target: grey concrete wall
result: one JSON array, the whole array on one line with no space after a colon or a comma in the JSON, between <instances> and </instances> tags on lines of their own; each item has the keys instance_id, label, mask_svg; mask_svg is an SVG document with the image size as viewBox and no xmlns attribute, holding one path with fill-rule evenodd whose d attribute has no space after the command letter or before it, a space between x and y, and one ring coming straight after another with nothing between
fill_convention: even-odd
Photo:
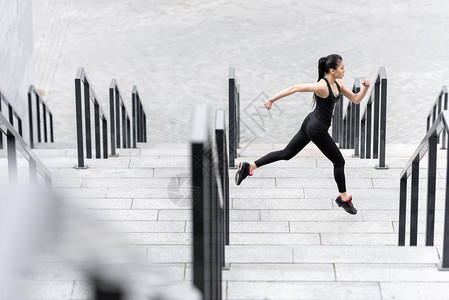
<instances>
[{"instance_id":1,"label":"grey concrete wall","mask_svg":"<svg viewBox=\"0 0 449 300\"><path fill-rule=\"evenodd\" d=\"M25 124L27 124L27 94L28 86L33 83L34 79L33 35L32 26L32 5L31 0L0 0L0 78L0 88L12 105L23 119L24 128L24 132L27 132Z\"/></svg>"}]
</instances>

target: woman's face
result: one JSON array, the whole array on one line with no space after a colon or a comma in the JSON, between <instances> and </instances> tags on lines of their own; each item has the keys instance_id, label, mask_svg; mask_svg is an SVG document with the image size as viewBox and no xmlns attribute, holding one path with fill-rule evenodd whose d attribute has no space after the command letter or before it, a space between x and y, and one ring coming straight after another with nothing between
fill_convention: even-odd
<instances>
[{"instance_id":1,"label":"woman's face","mask_svg":"<svg viewBox=\"0 0 449 300\"><path fill-rule=\"evenodd\" d=\"M333 72L336 79L342 79L344 75L345 71L344 67L344 63L343 60L341 60L336 69L331 69L335 71L336 72Z\"/></svg>"}]
</instances>

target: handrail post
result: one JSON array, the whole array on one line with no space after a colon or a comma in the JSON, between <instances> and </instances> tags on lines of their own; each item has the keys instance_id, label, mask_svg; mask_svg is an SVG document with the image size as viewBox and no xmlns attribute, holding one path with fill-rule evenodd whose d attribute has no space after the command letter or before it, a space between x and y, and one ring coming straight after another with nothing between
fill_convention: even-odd
<instances>
[{"instance_id":1,"label":"handrail post","mask_svg":"<svg viewBox=\"0 0 449 300\"><path fill-rule=\"evenodd\" d=\"M29 122L29 126L30 144L30 148L34 148L34 130L33 125L32 100L32 94L29 90L28 95L28 106Z\"/></svg>"},{"instance_id":2,"label":"handrail post","mask_svg":"<svg viewBox=\"0 0 449 300\"><path fill-rule=\"evenodd\" d=\"M354 113L355 122L354 127L354 144L353 146L355 151L354 152L354 157L358 157L360 155L359 151L360 145L360 104L355 104L354 107L355 112ZM357 77L354 83L353 92L357 94L360 90L360 81Z\"/></svg>"},{"instance_id":3,"label":"handrail post","mask_svg":"<svg viewBox=\"0 0 449 300\"><path fill-rule=\"evenodd\" d=\"M50 142L53 143L54 143L54 138L53 123L53 116L54 115L50 114L50 135L51 139Z\"/></svg>"},{"instance_id":4,"label":"handrail post","mask_svg":"<svg viewBox=\"0 0 449 300\"><path fill-rule=\"evenodd\" d=\"M82 119L82 110L81 87L81 78L76 78L75 81L75 91L76 111L76 115L77 137L78 159L78 167L83 169L84 165L84 157L83 150L84 152L83 139L83 131L82 126L83 128Z\"/></svg>"},{"instance_id":5,"label":"handrail post","mask_svg":"<svg viewBox=\"0 0 449 300\"><path fill-rule=\"evenodd\" d=\"M366 143L365 138L366 140L366 121L364 117L363 116L361 123L361 131L360 148L360 157L361 159L365 159L365 155Z\"/></svg>"},{"instance_id":6,"label":"handrail post","mask_svg":"<svg viewBox=\"0 0 449 300\"><path fill-rule=\"evenodd\" d=\"M367 105L366 110L367 114L366 119L366 156L364 156L368 159L372 158L371 157L371 143L372 123L372 109L371 96L370 99Z\"/></svg>"},{"instance_id":7,"label":"handrail post","mask_svg":"<svg viewBox=\"0 0 449 300\"><path fill-rule=\"evenodd\" d=\"M137 98L136 100L137 95L136 90L136 86L133 86L132 99L132 127L133 143L132 147L135 148L136 148L137 144L137 131L136 133L137 127L137 120L136 122L137 114L137 104L136 106Z\"/></svg>"},{"instance_id":8,"label":"handrail post","mask_svg":"<svg viewBox=\"0 0 449 300\"><path fill-rule=\"evenodd\" d=\"M143 112L143 134L144 134L143 138L143 142L145 142L146 144L147 140L147 131L146 124L147 126L146 119L146 115L144 111Z\"/></svg>"},{"instance_id":9,"label":"handrail post","mask_svg":"<svg viewBox=\"0 0 449 300\"><path fill-rule=\"evenodd\" d=\"M447 87L445 86L443 86L444 102L443 106L444 104L443 110L447 110L448 108L448 94ZM443 130L442 145L441 149L447 149L447 134L446 130Z\"/></svg>"},{"instance_id":10,"label":"handrail post","mask_svg":"<svg viewBox=\"0 0 449 300\"><path fill-rule=\"evenodd\" d=\"M6 135L7 137L7 145L8 165L8 173L10 181L10 184L14 184L17 183L17 158L16 147L15 138L13 134L12 134L8 131Z\"/></svg>"},{"instance_id":11,"label":"handrail post","mask_svg":"<svg viewBox=\"0 0 449 300\"><path fill-rule=\"evenodd\" d=\"M437 153L438 135L431 135L428 140L428 177L427 200L427 207L426 230L426 246L433 246L434 242L434 230L435 208L436 180L437 158Z\"/></svg>"},{"instance_id":12,"label":"handrail post","mask_svg":"<svg viewBox=\"0 0 449 300\"><path fill-rule=\"evenodd\" d=\"M108 158L108 152L107 135L107 121L103 115L102 123L103 127L102 133L103 131L103 158L106 159Z\"/></svg>"},{"instance_id":13,"label":"handrail post","mask_svg":"<svg viewBox=\"0 0 449 300\"><path fill-rule=\"evenodd\" d=\"M92 154L91 133L91 123L90 102L90 87L88 82L84 81L84 97L85 107L84 105L85 111L85 124L86 144L86 156L88 159L92 158Z\"/></svg>"},{"instance_id":14,"label":"handrail post","mask_svg":"<svg viewBox=\"0 0 449 300\"><path fill-rule=\"evenodd\" d=\"M110 86L109 91L110 114L110 120L111 140L111 156L116 156L116 146L115 121L115 107L114 94L114 90L113 86L114 78L113 81Z\"/></svg>"},{"instance_id":15,"label":"handrail post","mask_svg":"<svg viewBox=\"0 0 449 300\"><path fill-rule=\"evenodd\" d=\"M122 148L126 148L126 111L124 105L121 105L121 114L122 132Z\"/></svg>"},{"instance_id":16,"label":"handrail post","mask_svg":"<svg viewBox=\"0 0 449 300\"><path fill-rule=\"evenodd\" d=\"M43 127L44 133L44 142L47 143L48 141L47 124L47 112L46 107L45 105L41 105L43 106L43 121L44 129Z\"/></svg>"},{"instance_id":17,"label":"handrail post","mask_svg":"<svg viewBox=\"0 0 449 300\"><path fill-rule=\"evenodd\" d=\"M235 160L237 157L237 141L236 134L237 136L236 130L237 132L236 124L237 112L236 108L235 77L235 68L231 67L229 70L229 156L230 168L235 168Z\"/></svg>"},{"instance_id":18,"label":"handrail post","mask_svg":"<svg viewBox=\"0 0 449 300\"><path fill-rule=\"evenodd\" d=\"M386 125L387 103L387 79L382 77L381 82L382 80L381 95L381 102L380 125L380 146L379 161L379 165L376 166L376 169L388 169L388 165L387 167L385 160L386 152Z\"/></svg>"},{"instance_id":19,"label":"handrail post","mask_svg":"<svg viewBox=\"0 0 449 300\"><path fill-rule=\"evenodd\" d=\"M36 97L36 106L37 124L37 129L38 143L40 143L42 142L41 135L41 125L40 127L41 121L40 106L39 99L40 98Z\"/></svg>"},{"instance_id":20,"label":"handrail post","mask_svg":"<svg viewBox=\"0 0 449 300\"><path fill-rule=\"evenodd\" d=\"M236 87L236 105L237 103L236 113L237 121L236 125L237 133L236 131L237 137L237 148L240 148L240 84L237 84Z\"/></svg>"},{"instance_id":21,"label":"handrail post","mask_svg":"<svg viewBox=\"0 0 449 300\"><path fill-rule=\"evenodd\" d=\"M100 142L101 144L100 137L100 115L98 103L95 103L94 106L94 114L95 138L95 150L96 158L101 158L101 149Z\"/></svg>"},{"instance_id":22,"label":"handrail post","mask_svg":"<svg viewBox=\"0 0 449 300\"><path fill-rule=\"evenodd\" d=\"M446 189L445 201L444 224L443 246L442 261L440 266L439 267L440 270L449 270L449 151L447 151L447 156L446 177L446 181L445 185ZM446 131L447 127L443 130Z\"/></svg>"},{"instance_id":23,"label":"handrail post","mask_svg":"<svg viewBox=\"0 0 449 300\"><path fill-rule=\"evenodd\" d=\"M131 138L130 119L128 115L127 118L126 124L127 134L127 139L126 148L131 148Z\"/></svg>"},{"instance_id":24,"label":"handrail post","mask_svg":"<svg viewBox=\"0 0 449 300\"><path fill-rule=\"evenodd\" d=\"M380 109L380 93L381 83L380 74L378 74L374 89L374 98L373 100L374 104L373 133L373 154L372 158L377 159L379 156L379 125L380 115L379 117Z\"/></svg>"},{"instance_id":25,"label":"handrail post","mask_svg":"<svg viewBox=\"0 0 449 300\"><path fill-rule=\"evenodd\" d=\"M120 124L121 120L120 115L120 95L117 86L114 86L115 98L115 116L116 132L116 148L121 148L121 136L120 129L121 131Z\"/></svg>"},{"instance_id":26,"label":"handrail post","mask_svg":"<svg viewBox=\"0 0 449 300\"><path fill-rule=\"evenodd\" d=\"M229 246L229 177L228 170L227 147L226 139L225 122L225 114L224 110L216 110L216 127L215 132L217 149L219 160L219 167L221 180L222 182L224 206L224 220L223 220L225 232L225 244Z\"/></svg>"},{"instance_id":27,"label":"handrail post","mask_svg":"<svg viewBox=\"0 0 449 300\"><path fill-rule=\"evenodd\" d=\"M400 181L400 192L399 213L399 226L398 245L401 246L405 246L406 223L406 214L407 192L407 176L403 176Z\"/></svg>"},{"instance_id":28,"label":"handrail post","mask_svg":"<svg viewBox=\"0 0 449 300\"><path fill-rule=\"evenodd\" d=\"M417 246L417 236L418 214L418 207L419 185L419 160L417 158L412 165L411 197L411 208L410 231L410 246Z\"/></svg>"}]
</instances>

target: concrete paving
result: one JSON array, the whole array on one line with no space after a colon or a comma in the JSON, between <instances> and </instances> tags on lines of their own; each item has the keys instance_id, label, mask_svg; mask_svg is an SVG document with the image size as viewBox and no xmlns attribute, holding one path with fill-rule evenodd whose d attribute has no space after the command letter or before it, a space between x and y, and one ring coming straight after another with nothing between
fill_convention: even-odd
<instances>
[{"instance_id":1,"label":"concrete paving","mask_svg":"<svg viewBox=\"0 0 449 300\"><path fill-rule=\"evenodd\" d=\"M386 159L391 168L387 170L374 170L375 160L362 160L351 157L351 150L343 150L346 162L348 192L353 195L358 214L354 216L346 213L333 202L337 192L331 166L314 145L310 144L292 160L273 163L255 170L254 175L235 187L233 175L236 169L230 169L230 217L231 245L226 247L226 260L231 269L223 272L223 299L447 299L446 286L449 279L448 274L437 269L442 253L444 205L444 193L437 193L435 236L435 247L425 247L425 194L420 192L419 205L421 209L419 214L418 247L398 247L398 212L399 176L404 161L412 152L407 145L397 146ZM192 224L189 165L188 144L179 144L175 151L170 144L139 144L139 150L118 150L119 156L103 160L88 160L89 169L74 169L76 156L74 150L37 149L37 153L53 172L55 188L76 205L88 211L89 215L123 238L137 250L136 255L148 262L159 264L174 282L188 287L192 281ZM36 264L29 286L33 293L28 299L91 299L92 291L83 273L49 254ZM277 144L255 145L251 147L251 156L240 155L238 161L251 161L256 154L262 154L285 145ZM439 150L438 155L444 171L446 150ZM180 164L161 165L160 161L166 161L171 157ZM445 172L439 172L438 179L442 182ZM136 165L120 163L134 160ZM407 242L409 238L409 223L407 222ZM422 164L422 174L427 167Z\"/></svg>"},{"instance_id":2,"label":"concrete paving","mask_svg":"<svg viewBox=\"0 0 449 300\"><path fill-rule=\"evenodd\" d=\"M188 142L192 108L199 104L209 103L216 109L228 109L228 68L235 67L241 93L242 139L263 143L287 143L297 131L303 119L311 109L312 95L307 93L294 95L276 102L269 113L263 107L264 99L293 84L313 82L317 79L317 62L320 57L337 52L345 59L346 74L343 82L350 88L355 77L366 77L374 81L379 66L385 66L388 78L387 139L389 144L404 143L415 145L419 143L425 132L427 114L449 76L446 51L449 41L444 38L449 22L445 14L449 7L446 0L426 1L372 1L356 3L349 0L335 1L269 1L212 1L204 0L163 2L141 0L137 1L33 0L33 18L35 41L37 87L44 90L48 102L55 115L55 141L73 141L75 136L74 95L74 78L78 67L84 67L104 109L108 111L108 87L112 78L116 78L129 110L132 85L137 85L147 114L149 140L157 142Z\"/></svg>"}]
</instances>

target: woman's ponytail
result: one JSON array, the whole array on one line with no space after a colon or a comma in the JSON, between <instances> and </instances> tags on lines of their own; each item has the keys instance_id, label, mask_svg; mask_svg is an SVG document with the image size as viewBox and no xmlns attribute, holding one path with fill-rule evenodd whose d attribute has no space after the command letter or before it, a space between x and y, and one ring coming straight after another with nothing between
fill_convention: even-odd
<instances>
[{"instance_id":1,"label":"woman's ponytail","mask_svg":"<svg viewBox=\"0 0 449 300\"><path fill-rule=\"evenodd\" d=\"M326 66L327 57L321 57L318 62L318 80L316 81L319 81L325 76Z\"/></svg>"}]
</instances>

